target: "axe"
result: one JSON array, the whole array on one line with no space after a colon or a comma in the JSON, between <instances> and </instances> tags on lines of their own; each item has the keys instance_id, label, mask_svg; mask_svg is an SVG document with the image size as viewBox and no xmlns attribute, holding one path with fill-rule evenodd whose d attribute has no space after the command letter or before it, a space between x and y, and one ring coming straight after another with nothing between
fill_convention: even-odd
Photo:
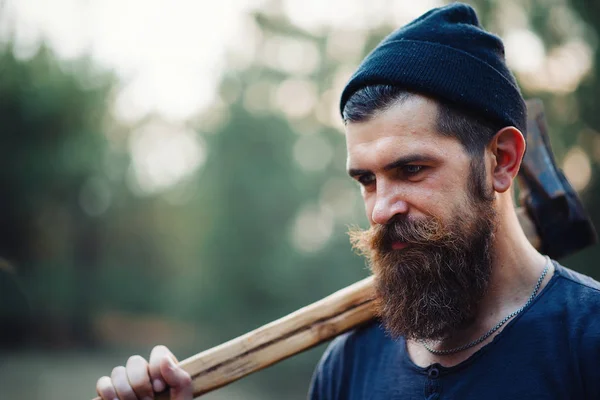
<instances>
[{"instance_id":1,"label":"axe","mask_svg":"<svg viewBox=\"0 0 600 400\"><path fill-rule=\"evenodd\" d=\"M373 277L368 277L300 310L237 338L181 361L179 365L192 376L194 396L199 396L317 345L375 318ZM551 150L542 102L537 99L527 102L529 116L528 123L527 150L518 176L520 207L516 208L518 217L529 241L542 252L555 259L572 254L595 243L597 239L595 230L584 210L579 198L556 163ZM155 396L157 400L169 400L168 391Z\"/></svg>"}]
</instances>

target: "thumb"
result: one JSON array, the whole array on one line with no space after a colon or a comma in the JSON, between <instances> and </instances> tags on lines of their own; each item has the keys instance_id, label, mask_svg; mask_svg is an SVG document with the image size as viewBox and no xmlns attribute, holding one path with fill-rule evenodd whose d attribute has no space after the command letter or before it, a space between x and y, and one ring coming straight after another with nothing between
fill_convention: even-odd
<instances>
[{"instance_id":1,"label":"thumb","mask_svg":"<svg viewBox=\"0 0 600 400\"><path fill-rule=\"evenodd\" d=\"M190 400L193 398L192 381L190 375L180 367L174 363L171 357L166 357L161 361L160 368L162 376L167 384L170 388L170 400Z\"/></svg>"}]
</instances>

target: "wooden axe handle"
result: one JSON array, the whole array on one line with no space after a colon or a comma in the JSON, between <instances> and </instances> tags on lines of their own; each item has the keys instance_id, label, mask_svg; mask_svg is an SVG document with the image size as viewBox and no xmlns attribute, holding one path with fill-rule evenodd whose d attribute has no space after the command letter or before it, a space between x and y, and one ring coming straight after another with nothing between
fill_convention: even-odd
<instances>
[{"instance_id":1,"label":"wooden axe handle","mask_svg":"<svg viewBox=\"0 0 600 400\"><path fill-rule=\"evenodd\" d=\"M323 299L237 338L183 360L178 364L192 376L194 396L198 396L226 385L243 377L317 345L370 320L375 318L373 277L369 277L340 290ZM523 209L517 207L517 215L528 239L538 249L541 243L537 235L533 224ZM156 396L156 400L168 400L169 396L166 391ZM98 396L95 400L101 400Z\"/></svg>"}]
</instances>

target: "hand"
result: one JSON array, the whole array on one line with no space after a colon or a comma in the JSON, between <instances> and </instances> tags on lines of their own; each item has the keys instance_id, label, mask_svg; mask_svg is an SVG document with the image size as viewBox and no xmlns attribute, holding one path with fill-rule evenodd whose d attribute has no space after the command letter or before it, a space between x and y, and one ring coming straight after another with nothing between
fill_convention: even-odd
<instances>
[{"instance_id":1,"label":"hand","mask_svg":"<svg viewBox=\"0 0 600 400\"><path fill-rule=\"evenodd\" d=\"M171 400L189 400L193 399L192 381L189 374L176 365L177 360L166 346L157 346L152 349L148 363L143 357L136 355L129 358L125 367L119 366L114 368L110 377L106 376L100 378L97 383L96 389L99 396L104 400L153 400L155 394L163 391L169 386Z\"/></svg>"}]
</instances>

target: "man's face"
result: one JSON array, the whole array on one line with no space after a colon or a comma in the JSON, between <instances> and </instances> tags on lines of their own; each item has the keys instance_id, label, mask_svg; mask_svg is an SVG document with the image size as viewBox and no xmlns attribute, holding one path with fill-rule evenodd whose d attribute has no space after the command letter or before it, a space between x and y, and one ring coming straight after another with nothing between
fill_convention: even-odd
<instances>
[{"instance_id":1,"label":"man's face","mask_svg":"<svg viewBox=\"0 0 600 400\"><path fill-rule=\"evenodd\" d=\"M355 230L350 232L353 245L366 256L375 275L380 312L386 326L394 336L403 335L409 338L439 339L448 337L473 319L487 287L491 270L492 241L495 222L493 191L486 179L484 159L474 160L465 150L458 139L441 135L436 131L437 103L422 96L413 96L364 122L347 124L348 173L361 184L361 191L371 228L365 231Z\"/></svg>"}]
</instances>

